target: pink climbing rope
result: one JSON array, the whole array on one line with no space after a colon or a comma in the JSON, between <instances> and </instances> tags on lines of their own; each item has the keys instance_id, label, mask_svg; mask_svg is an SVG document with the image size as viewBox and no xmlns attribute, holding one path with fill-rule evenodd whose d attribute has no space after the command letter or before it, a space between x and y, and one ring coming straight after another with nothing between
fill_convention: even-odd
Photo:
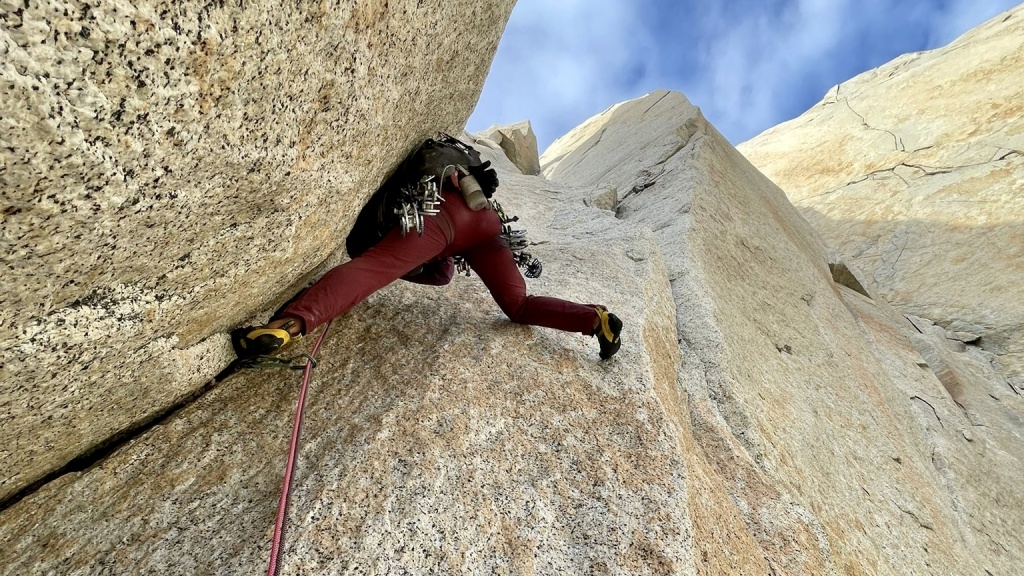
<instances>
[{"instance_id":1,"label":"pink climbing rope","mask_svg":"<svg viewBox=\"0 0 1024 576\"><path fill-rule=\"evenodd\" d=\"M279 502L267 576L277 576L279 569L278 562L284 539L284 531L288 502L290 494L290 486L296 458L305 399L312 372L315 365L314 358L332 323L328 322L312 348L304 371L293 427L282 489Z\"/></svg>"}]
</instances>

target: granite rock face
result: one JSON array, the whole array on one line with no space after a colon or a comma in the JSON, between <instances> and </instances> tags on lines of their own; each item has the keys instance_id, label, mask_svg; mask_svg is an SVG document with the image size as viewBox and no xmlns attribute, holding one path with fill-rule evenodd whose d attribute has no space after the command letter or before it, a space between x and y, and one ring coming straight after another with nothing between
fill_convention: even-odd
<instances>
[{"instance_id":1,"label":"granite rock face","mask_svg":"<svg viewBox=\"0 0 1024 576\"><path fill-rule=\"evenodd\" d=\"M524 175L540 175L539 154L537 140L529 120L509 125L492 126L483 132L482 136L491 140L499 145L507 157Z\"/></svg>"},{"instance_id":2,"label":"granite rock face","mask_svg":"<svg viewBox=\"0 0 1024 576\"><path fill-rule=\"evenodd\" d=\"M726 549L717 558L745 558L747 565L710 567L706 573L891 574L973 573L1012 574L1020 564L1024 547L1024 499L1015 486L1024 469L1019 433L1022 399L1005 386L1001 392L992 368L945 345L946 334L922 333L874 291L849 289L858 275L856 265L841 266L783 194L727 143L680 94L660 92L609 109L556 142L541 157L547 178L577 187L581 204L595 185L623 190L616 214L625 224L652 231L665 263L676 306L680 363L678 389L688 400L687 421L706 471L729 496L732 507L717 513L734 523L694 525L694 543L714 542ZM949 392L956 379L983 381L1004 405L998 412L978 414L960 404L981 391ZM933 372L940 359L948 363L945 379ZM935 347L932 361L920 354ZM734 536L737 523L747 539Z\"/></svg>"},{"instance_id":3,"label":"granite rock face","mask_svg":"<svg viewBox=\"0 0 1024 576\"><path fill-rule=\"evenodd\" d=\"M687 490L698 489L729 505L723 492L687 477L686 463L696 451L681 447L677 423L686 408L675 390L677 365L673 306L663 265L649 232L620 225L610 212L584 208L563 212L544 179L521 175L499 151L477 145L502 175L499 196L507 210L521 217L546 268L542 278L530 281L530 292L604 304L629 319L628 338L614 363L600 363L594 338L514 325L505 319L477 278L457 277L445 290L396 282L335 322L322 350L304 421L303 445L292 503L283 574L381 574L402 569L417 573L587 573L606 569L639 573L652 566L692 572L694 563ZM264 568L297 390L295 373L254 372L233 377L87 471L62 477L3 512L0 538L13 544L0 552L0 573L141 573L251 574ZM588 238L590 228L609 226L598 246ZM605 279L590 274L592 265L616 272Z\"/></svg>"},{"instance_id":4,"label":"granite rock face","mask_svg":"<svg viewBox=\"0 0 1024 576\"><path fill-rule=\"evenodd\" d=\"M363 202L414 143L438 130L459 130L477 98L513 1L424 3L411 1L281 2L212 3L204 2L78 2L1 0L0 7L0 421L0 502L112 437L154 418L197 391L231 359L226 332L241 323L262 320L326 264L339 261L345 233ZM460 34L451 34L452 21L460 22Z\"/></svg>"},{"instance_id":5,"label":"granite rock face","mask_svg":"<svg viewBox=\"0 0 1024 576\"><path fill-rule=\"evenodd\" d=\"M528 282L530 293L606 305L625 320L622 351L603 363L593 338L508 323L477 278L456 277L445 289L395 282L335 321L326 337L308 399L283 555L283 574L1015 574L1024 559L1022 399L993 366L985 326L900 313L856 256L830 249L780 190L723 138L681 94L661 91L608 109L557 141L541 158L544 176L526 175L491 137L474 141L501 176L498 198L530 233L530 251L545 262L543 277ZM434 7L369 1L341 5L220 7L103 5L65 13L48 5L0 4L4 20L2 73L4 233L2 441L7 495L84 453L81 464L4 503L0 513L0 574L253 574L265 568L299 383L295 372L248 372L233 376L185 403L229 358L224 330L260 318L341 257L339 248L356 210L412 143L440 128L453 132L464 122L487 66L465 68L467 54L491 54L512 3ZM56 87L55 71L72 61L49 53L101 38L71 86ZM478 35L445 36L455 12L478 23ZM100 459L87 450L120 431L130 438ZM148 36L180 43L186 56L174 57ZM71 100L80 80L96 99ZM442 91L449 72L463 83ZM169 412L140 432L132 426Z\"/></svg>"},{"instance_id":6,"label":"granite rock face","mask_svg":"<svg viewBox=\"0 0 1024 576\"><path fill-rule=\"evenodd\" d=\"M1024 217L1024 103L1020 86L1024 84L1024 7L1017 7L974 29L946 47L928 52L909 54L833 88L821 102L796 119L780 125L739 146L740 152L782 188L816 229L847 258L859 266L881 294L903 312L928 319L948 330L975 333L979 339L971 344L988 353L1006 382L1002 387L1024 393Z\"/></svg>"},{"instance_id":7,"label":"granite rock face","mask_svg":"<svg viewBox=\"0 0 1024 576\"><path fill-rule=\"evenodd\" d=\"M545 262L544 276L529 283L530 293L605 304L626 321L621 352L610 362L599 362L593 338L509 324L476 278L457 277L445 290L396 282L334 322L323 349L308 403L284 555L284 574L487 573L528 574L935 574L1011 574L1022 560L1020 466L990 429L971 424L919 351L946 338L921 321L922 332L868 289L868 297L835 282L830 265L838 263L777 187L762 176L680 94L661 92L614 107L556 142L545 156L546 177L522 175L498 147L482 137L476 144L500 172L499 198L530 232L531 251ZM2 512L0 573L168 573L249 574L265 567L297 388L296 375L264 372L234 376L90 468L58 479ZM590 205L596 190L624 191L613 212Z\"/></svg>"}]
</instances>

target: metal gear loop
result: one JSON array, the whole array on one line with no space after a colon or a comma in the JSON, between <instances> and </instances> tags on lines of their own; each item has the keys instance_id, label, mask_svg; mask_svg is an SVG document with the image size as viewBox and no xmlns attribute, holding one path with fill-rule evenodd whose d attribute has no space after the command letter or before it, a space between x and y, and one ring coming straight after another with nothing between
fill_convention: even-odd
<instances>
[{"instance_id":1,"label":"metal gear loop","mask_svg":"<svg viewBox=\"0 0 1024 576\"><path fill-rule=\"evenodd\" d=\"M527 236L527 230L515 230L510 225L519 220L516 216L509 217L505 212L501 204L492 198L489 200L492 208L497 212L501 223L501 236L512 252L516 266L524 270L524 276L532 279L540 277L543 270L542 262L524 250L530 245ZM469 275L470 271L468 264L460 257L456 257L455 262L457 272Z\"/></svg>"},{"instance_id":2,"label":"metal gear loop","mask_svg":"<svg viewBox=\"0 0 1024 576\"><path fill-rule=\"evenodd\" d=\"M413 229L420 235L423 234L425 216L435 216L440 213L441 205L444 202L437 179L431 176L426 176L412 188L404 188L400 190L400 200L394 210L399 219L399 223L403 237Z\"/></svg>"}]
</instances>

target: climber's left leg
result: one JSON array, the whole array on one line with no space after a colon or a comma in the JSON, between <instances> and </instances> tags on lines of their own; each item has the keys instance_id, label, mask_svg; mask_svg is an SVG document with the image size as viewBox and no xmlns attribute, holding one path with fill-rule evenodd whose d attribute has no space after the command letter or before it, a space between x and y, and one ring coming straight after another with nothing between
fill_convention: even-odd
<instances>
[{"instance_id":1,"label":"climber's left leg","mask_svg":"<svg viewBox=\"0 0 1024 576\"><path fill-rule=\"evenodd\" d=\"M450 225L444 218L428 218L425 223L423 234L410 233L403 237L398 226L376 245L361 255L332 269L285 307L276 319L264 326L239 329L233 334L236 350L240 356L254 356L274 353L289 343L294 336L308 333L335 317L343 314L370 295L440 254L451 240Z\"/></svg>"}]
</instances>

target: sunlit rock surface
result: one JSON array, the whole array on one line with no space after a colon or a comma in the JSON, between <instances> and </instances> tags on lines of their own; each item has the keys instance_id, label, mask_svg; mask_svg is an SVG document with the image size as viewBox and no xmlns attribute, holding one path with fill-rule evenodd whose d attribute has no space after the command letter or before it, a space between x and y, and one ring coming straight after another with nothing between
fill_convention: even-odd
<instances>
[{"instance_id":1,"label":"sunlit rock surface","mask_svg":"<svg viewBox=\"0 0 1024 576\"><path fill-rule=\"evenodd\" d=\"M486 138L498 144L512 163L524 174L531 175L540 175L539 154L537 140L529 120L513 124L493 126L484 131L481 135Z\"/></svg>"},{"instance_id":2,"label":"sunlit rock surface","mask_svg":"<svg viewBox=\"0 0 1024 576\"><path fill-rule=\"evenodd\" d=\"M868 280L902 312L929 319L949 331L974 333L978 338L971 345L987 353L1006 382L997 386L1010 395L1024 394L1024 99L1024 6L995 17L940 50L908 54L832 88L822 101L798 118L775 127L739 146L740 151L783 189L805 217L839 251L865 271Z\"/></svg>"},{"instance_id":3,"label":"sunlit rock surface","mask_svg":"<svg viewBox=\"0 0 1024 576\"><path fill-rule=\"evenodd\" d=\"M263 319L326 263L337 262L345 233L362 204L413 143L439 130L458 131L474 106L513 1L424 3L375 0L330 3L76 2L0 1L0 430L0 502L105 441L149 421L198 390L231 359L226 331L244 322Z\"/></svg>"},{"instance_id":4,"label":"sunlit rock surface","mask_svg":"<svg viewBox=\"0 0 1024 576\"><path fill-rule=\"evenodd\" d=\"M693 569L685 461L694 449L681 449L675 423L684 412L674 392L677 365L673 307L662 262L648 232L619 225L612 214L594 208L561 212L548 182L516 174L509 161L483 150L502 172L501 201L527 224L546 271L530 284L531 292L605 304L629 320L625 345L614 362L600 363L594 338L514 325L505 319L477 278L458 277L445 290L399 283L382 291L335 323L323 349L308 403L283 573L386 573L389 567L428 573L582 573L604 565L641 573L650 564ZM251 574L265 565L298 383L296 373L257 372L232 378L85 473L65 477L6 510L0 537L15 543L2 552L2 573L166 573L169 566L196 573ZM595 245L588 236L600 228L603 242ZM592 275L593 267L614 271L608 275Z\"/></svg>"},{"instance_id":5,"label":"sunlit rock surface","mask_svg":"<svg viewBox=\"0 0 1024 576\"><path fill-rule=\"evenodd\" d=\"M625 320L622 351L611 361L599 362L594 338L510 324L476 278L457 277L446 289L395 283L334 322L323 345L308 400L283 554L283 574L972 574L1014 575L1024 560L1018 396L999 396L992 366L972 330L897 312L854 259L828 248L777 187L746 161L680 94L662 91L610 108L557 141L541 158L544 176L525 176L490 137L475 142L500 173L499 199L530 233L530 251L545 262L543 277L529 281L530 292L605 305ZM295 372L249 372L229 378L89 466L60 476L0 510L0 574L251 574L265 570L299 383ZM362 85L364 104L392 133L358 134L345 121L310 125L311 168L258 181L279 183L261 198L275 210L250 214L253 223L278 223L285 242L231 212L213 219L214 206L198 202L187 211L173 203L143 212L168 237L211 222L237 222L252 241L220 244L212 235L200 264L182 270L206 277L213 287L176 293L193 307L159 308L168 331L187 316L199 325L194 373L221 368L229 355L221 332L241 321L261 316L338 258L337 248L359 204L412 142L438 128L457 131L477 95L467 92L464 104L413 83L403 87ZM52 364L52 377L4 360L4 409L23 409L14 420L4 413L4 467L14 453L75 436L64 427L19 428L28 409L59 420L65 396L42 386L68 381L71 392L114 389L136 394L149 382L173 386L193 376L144 376L164 355L110 375L72 376L73 357ZM79 344L103 362L129 362L132 338L105 338L103 333ZM409 17L425 30L450 17L445 8L421 22L415 7L388 3L386 22ZM492 50L509 8L489 8L462 8L496 30L483 51ZM232 163L211 149L186 161L206 166L207 180ZM9 391L31 376L46 404L32 405ZM358 28L379 48L397 32ZM442 100L432 117L408 89ZM149 229L126 217L125 239ZM83 266L81 253L68 251L67 266ZM397 48L387 70L407 65ZM171 242L148 251L157 264ZM214 273L237 268L248 272L223 279ZM290 178L304 178L309 187L292 190ZM294 352L308 350L314 338L305 338ZM216 315L200 313L213 298ZM158 330L128 322L125 330Z\"/></svg>"},{"instance_id":6,"label":"sunlit rock surface","mask_svg":"<svg viewBox=\"0 0 1024 576\"><path fill-rule=\"evenodd\" d=\"M611 362L598 362L596 341L588 337L514 325L505 320L477 279L459 277L445 289L395 283L337 321L327 337L309 399L284 555L284 573L423 573L884 574L980 573L1009 574L1020 561L1020 463L1000 448L999 439L960 410L913 343L914 326L877 297L867 297L833 281L828 251L782 194L726 142L680 94L661 92L617 106L580 127L549 149L548 179L523 175L486 139L477 144L500 170L502 203L527 227L546 272L530 284L531 292L605 304L626 320L623 349ZM3 512L4 573L165 573L170 565L198 573L249 574L265 566L297 387L295 374L254 373L233 377L92 468L50 484ZM596 188L628 191L614 212L587 205Z\"/></svg>"},{"instance_id":7,"label":"sunlit rock surface","mask_svg":"<svg viewBox=\"0 0 1024 576\"><path fill-rule=\"evenodd\" d=\"M836 275L835 259L780 191L733 149L680 94L660 92L609 109L554 143L541 158L546 177L578 187L582 197L595 187L614 187L620 191L619 218L628 225L652 230L662 254L676 303L681 363L678 388L689 400L689 419L702 457L735 507L718 515L739 517L765 560L778 572L876 574L985 573L1012 574L1021 560L1024 501L1015 486L1023 470L1018 428L1007 426L1021 410L1020 398L1004 392L1000 398L1010 406L978 423L932 371L918 349L946 346L933 334L924 335L877 296L869 298L847 287L850 280ZM696 531L695 541L739 542L718 534L719 524ZM984 368L973 361L950 359L951 372L965 375ZM735 567L710 573L738 573Z\"/></svg>"}]
</instances>

